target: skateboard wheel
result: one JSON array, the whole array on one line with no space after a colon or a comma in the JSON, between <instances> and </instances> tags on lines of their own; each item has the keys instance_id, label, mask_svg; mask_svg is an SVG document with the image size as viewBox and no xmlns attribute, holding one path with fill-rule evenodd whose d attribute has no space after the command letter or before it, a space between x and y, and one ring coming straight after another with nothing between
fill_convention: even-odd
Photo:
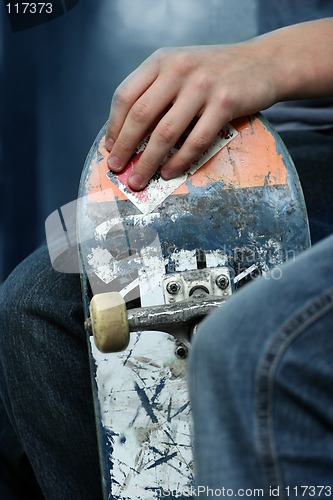
<instances>
[{"instance_id":1,"label":"skateboard wheel","mask_svg":"<svg viewBox=\"0 0 333 500\"><path fill-rule=\"evenodd\" d=\"M101 352L118 352L124 350L128 345L130 336L125 302L122 296L116 292L107 292L109 293L96 294L92 299L90 303L90 316L92 331L96 346Z\"/></svg>"}]
</instances>

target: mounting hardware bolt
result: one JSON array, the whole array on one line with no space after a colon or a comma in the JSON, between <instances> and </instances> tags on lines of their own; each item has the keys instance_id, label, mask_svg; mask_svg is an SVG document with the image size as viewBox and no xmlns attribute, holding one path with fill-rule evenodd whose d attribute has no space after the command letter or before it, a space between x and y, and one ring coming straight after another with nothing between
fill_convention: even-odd
<instances>
[{"instance_id":1,"label":"mounting hardware bolt","mask_svg":"<svg viewBox=\"0 0 333 500\"><path fill-rule=\"evenodd\" d=\"M92 333L92 323L90 318L87 318L84 323L85 330L90 333Z\"/></svg>"},{"instance_id":2,"label":"mounting hardware bolt","mask_svg":"<svg viewBox=\"0 0 333 500\"><path fill-rule=\"evenodd\" d=\"M181 286L178 282L174 281L170 281L167 285L166 288L169 294L174 295L178 294L181 288Z\"/></svg>"},{"instance_id":3,"label":"mounting hardware bolt","mask_svg":"<svg viewBox=\"0 0 333 500\"><path fill-rule=\"evenodd\" d=\"M216 283L218 287L222 290L226 290L228 288L229 284L229 279L226 275L222 274L216 278Z\"/></svg>"},{"instance_id":4,"label":"mounting hardware bolt","mask_svg":"<svg viewBox=\"0 0 333 500\"><path fill-rule=\"evenodd\" d=\"M176 357L180 359L186 359L188 356L188 349L184 344L180 344L176 346L175 353Z\"/></svg>"}]
</instances>

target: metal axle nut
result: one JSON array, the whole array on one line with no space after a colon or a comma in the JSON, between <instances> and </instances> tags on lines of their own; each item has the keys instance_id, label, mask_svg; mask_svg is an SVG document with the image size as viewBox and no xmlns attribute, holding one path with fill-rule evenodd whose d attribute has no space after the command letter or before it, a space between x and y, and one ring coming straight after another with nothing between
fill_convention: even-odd
<instances>
[{"instance_id":1,"label":"metal axle nut","mask_svg":"<svg viewBox=\"0 0 333 500\"><path fill-rule=\"evenodd\" d=\"M218 276L217 275L216 282L217 286L222 290L226 290L228 288L229 284L229 279L226 275L222 274Z\"/></svg>"},{"instance_id":2,"label":"metal axle nut","mask_svg":"<svg viewBox=\"0 0 333 500\"><path fill-rule=\"evenodd\" d=\"M167 284L166 288L169 294L174 295L178 294L181 289L181 285L177 282L175 281L171 281Z\"/></svg>"}]
</instances>

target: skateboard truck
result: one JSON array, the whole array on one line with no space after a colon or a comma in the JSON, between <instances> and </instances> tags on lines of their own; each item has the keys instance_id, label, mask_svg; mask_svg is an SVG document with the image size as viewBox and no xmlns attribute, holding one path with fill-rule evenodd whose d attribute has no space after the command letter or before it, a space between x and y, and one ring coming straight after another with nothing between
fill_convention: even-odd
<instances>
[{"instance_id":1,"label":"skateboard truck","mask_svg":"<svg viewBox=\"0 0 333 500\"><path fill-rule=\"evenodd\" d=\"M199 322L208 314L225 302L226 298L232 294L233 286L233 271L226 266L211 269L207 268L198 270L176 272L166 276L163 285L165 304L136 308L127 310L125 301L119 292L110 292L94 295L90 304L90 317L86 323L86 328L93 333L97 348L103 352L118 352L124 350L128 345L130 337L130 332L155 331L161 331L169 333L175 338L176 344L175 354L181 358L186 358L191 339L195 332Z\"/></svg>"}]
</instances>

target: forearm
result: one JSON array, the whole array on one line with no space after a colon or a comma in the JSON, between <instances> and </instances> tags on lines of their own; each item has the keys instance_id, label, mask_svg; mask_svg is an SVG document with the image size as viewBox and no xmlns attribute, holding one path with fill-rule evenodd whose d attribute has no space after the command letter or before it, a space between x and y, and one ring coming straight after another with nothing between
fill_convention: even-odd
<instances>
[{"instance_id":1,"label":"forearm","mask_svg":"<svg viewBox=\"0 0 333 500\"><path fill-rule=\"evenodd\" d=\"M252 49L261 52L267 63L267 71L271 78L276 91L276 101L295 99L312 98L333 95L333 19L329 18L300 24L283 28L252 40Z\"/></svg>"}]
</instances>

